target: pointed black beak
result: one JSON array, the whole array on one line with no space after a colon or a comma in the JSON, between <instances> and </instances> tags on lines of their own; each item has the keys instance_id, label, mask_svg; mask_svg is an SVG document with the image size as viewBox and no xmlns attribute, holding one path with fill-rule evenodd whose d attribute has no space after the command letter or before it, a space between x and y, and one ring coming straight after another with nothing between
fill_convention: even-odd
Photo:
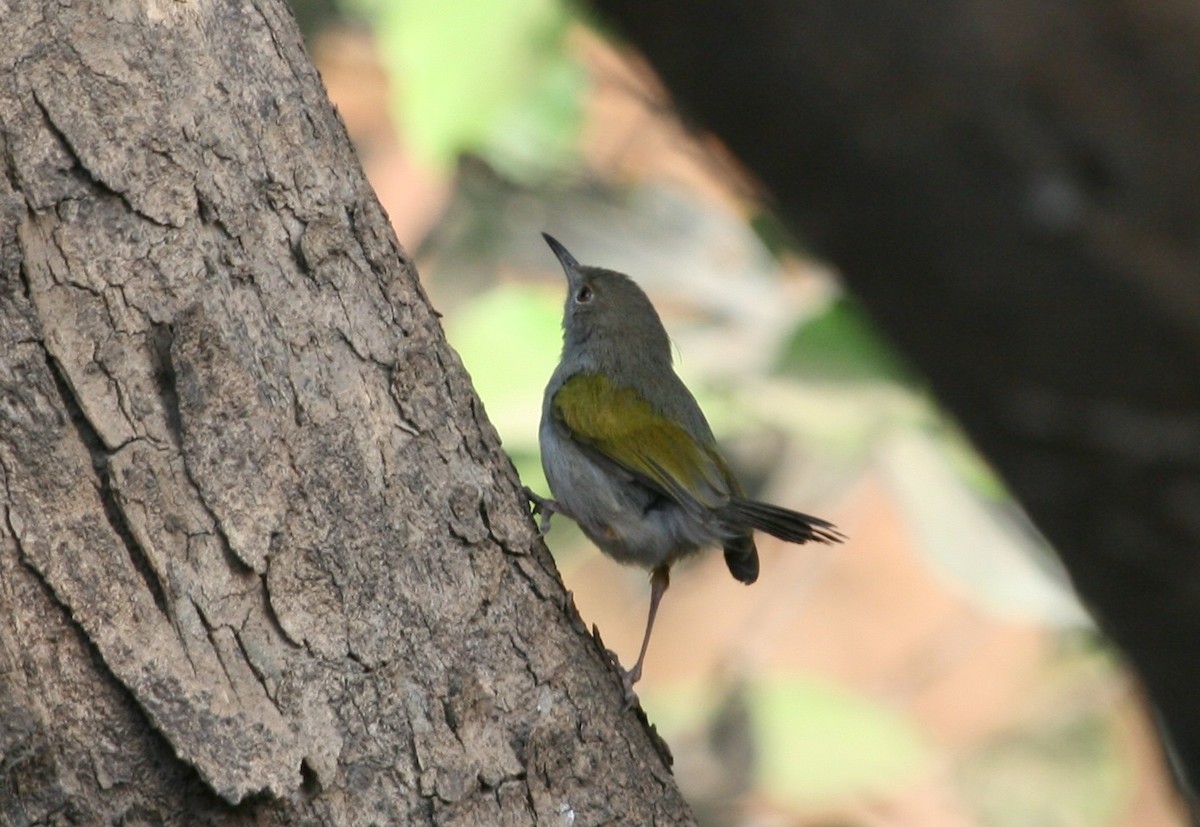
<instances>
[{"instance_id":1,"label":"pointed black beak","mask_svg":"<svg viewBox=\"0 0 1200 827\"><path fill-rule=\"evenodd\" d=\"M542 232L543 237L559 261L567 275L570 276L572 272L577 271L580 266L576 259L572 256L562 244L549 234Z\"/></svg>"}]
</instances>

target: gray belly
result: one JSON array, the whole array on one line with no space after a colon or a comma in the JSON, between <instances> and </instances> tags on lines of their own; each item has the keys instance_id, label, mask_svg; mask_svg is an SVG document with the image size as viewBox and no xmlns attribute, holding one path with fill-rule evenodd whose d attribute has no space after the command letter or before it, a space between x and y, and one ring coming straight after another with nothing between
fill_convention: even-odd
<instances>
[{"instance_id":1,"label":"gray belly","mask_svg":"<svg viewBox=\"0 0 1200 827\"><path fill-rule=\"evenodd\" d=\"M719 544L722 532L715 518L697 518L673 501L645 486L619 468L602 466L551 423L543 422L540 434L542 465L553 496L576 520L586 535L604 552L618 561L652 568L671 563L702 548Z\"/></svg>"}]
</instances>

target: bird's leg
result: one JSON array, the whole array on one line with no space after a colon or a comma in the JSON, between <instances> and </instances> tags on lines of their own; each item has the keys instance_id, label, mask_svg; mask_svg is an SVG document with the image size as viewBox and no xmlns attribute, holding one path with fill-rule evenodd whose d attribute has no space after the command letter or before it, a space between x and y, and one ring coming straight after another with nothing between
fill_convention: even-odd
<instances>
[{"instance_id":1,"label":"bird's leg","mask_svg":"<svg viewBox=\"0 0 1200 827\"><path fill-rule=\"evenodd\" d=\"M621 671L627 704L632 705L636 699L636 695L633 690L633 684L640 680L642 673L643 665L660 601L668 588L670 579L668 566L661 566L652 570L651 581L651 592L649 610L646 627L638 658L632 669Z\"/></svg>"},{"instance_id":2,"label":"bird's leg","mask_svg":"<svg viewBox=\"0 0 1200 827\"><path fill-rule=\"evenodd\" d=\"M575 519L571 513L555 500L544 498L532 491L528 486L522 488L524 495L532 505L531 514L540 518L538 522L539 532L544 537L549 530L552 514L561 513L571 519Z\"/></svg>"}]
</instances>

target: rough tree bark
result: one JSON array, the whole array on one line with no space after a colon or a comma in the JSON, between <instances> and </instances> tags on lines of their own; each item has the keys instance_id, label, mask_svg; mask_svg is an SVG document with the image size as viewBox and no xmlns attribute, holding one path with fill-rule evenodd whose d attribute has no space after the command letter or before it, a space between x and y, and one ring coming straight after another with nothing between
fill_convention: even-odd
<instances>
[{"instance_id":1,"label":"rough tree bark","mask_svg":"<svg viewBox=\"0 0 1200 827\"><path fill-rule=\"evenodd\" d=\"M622 709L619 681L581 629L551 562L525 515L518 482L361 171L282 0L23 3L5 3L0 22L0 619L0 824L680 824L692 821L645 721Z\"/></svg>"},{"instance_id":2,"label":"rough tree bark","mask_svg":"<svg viewBox=\"0 0 1200 827\"><path fill-rule=\"evenodd\" d=\"M723 138L766 185L796 229L838 265L850 287L922 371L1003 474L1060 553L1080 593L1140 672L1167 725L1194 786L1200 773L1200 386L1200 8L1193 0L1063 0L951 0L918 6L898 0L702 0L685 4L647 4L633 0L595 0L644 51L686 110Z\"/></svg>"}]
</instances>

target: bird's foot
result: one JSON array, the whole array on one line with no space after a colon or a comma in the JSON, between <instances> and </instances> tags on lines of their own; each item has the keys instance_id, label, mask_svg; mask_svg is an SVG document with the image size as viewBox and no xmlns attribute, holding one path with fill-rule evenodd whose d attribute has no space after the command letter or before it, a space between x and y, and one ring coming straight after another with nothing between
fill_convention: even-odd
<instances>
[{"instance_id":1,"label":"bird's foot","mask_svg":"<svg viewBox=\"0 0 1200 827\"><path fill-rule=\"evenodd\" d=\"M605 654L621 678L624 691L625 704L627 709L631 709L638 705L639 699L632 686L641 678L641 663L636 664L634 668L628 670L622 667L617 653L613 650L606 647L604 649ZM593 636L600 640L598 628L593 623Z\"/></svg>"},{"instance_id":2,"label":"bird's foot","mask_svg":"<svg viewBox=\"0 0 1200 827\"><path fill-rule=\"evenodd\" d=\"M640 701L632 685L640 678L640 675L635 675L633 670L627 670L621 669L618 665L618 671L621 675L626 709L633 709L639 705Z\"/></svg>"},{"instance_id":3,"label":"bird's foot","mask_svg":"<svg viewBox=\"0 0 1200 827\"><path fill-rule=\"evenodd\" d=\"M538 526L539 534L544 537L549 532L551 517L556 513L562 513L569 517L572 516L556 501L549 498L544 498L532 491L529 487L525 486L522 490L524 495L531 505L531 515L538 518Z\"/></svg>"}]
</instances>

